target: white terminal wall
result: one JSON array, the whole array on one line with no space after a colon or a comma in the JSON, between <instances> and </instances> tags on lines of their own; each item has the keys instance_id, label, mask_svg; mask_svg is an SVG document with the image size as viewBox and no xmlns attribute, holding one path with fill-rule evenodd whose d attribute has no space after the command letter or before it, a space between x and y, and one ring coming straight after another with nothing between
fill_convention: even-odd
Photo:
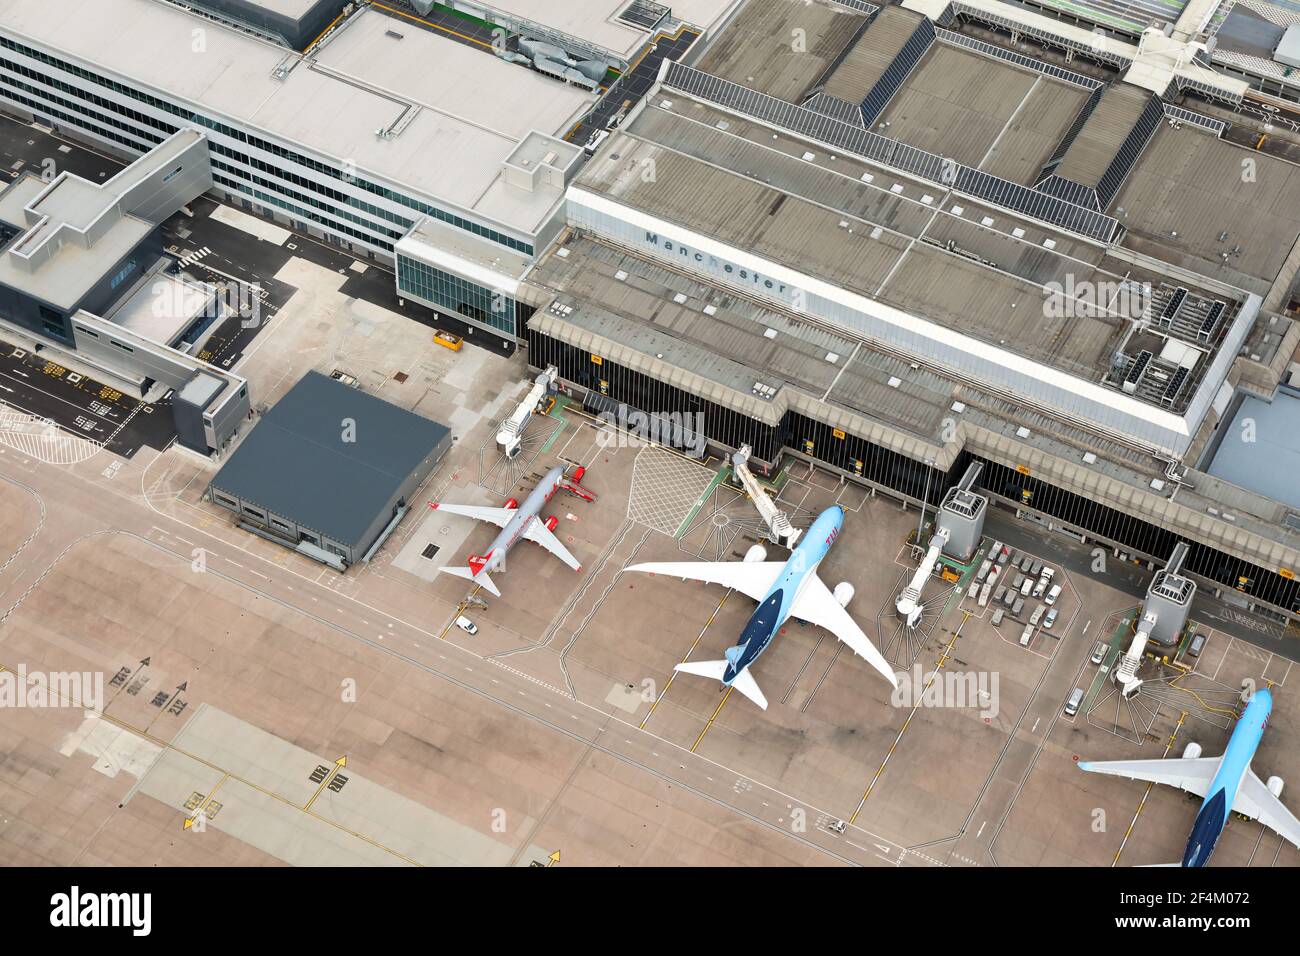
<instances>
[{"instance_id":1,"label":"white terminal wall","mask_svg":"<svg viewBox=\"0 0 1300 956\"><path fill-rule=\"evenodd\" d=\"M1157 408L1130 396L945 327L645 213L574 185L567 193L567 218L573 224L625 247L753 295L780 303L863 335L988 388L1003 389L1064 416L1081 420L1143 444L1165 457L1182 457L1258 312L1261 299L1248 295L1223 345L1200 384L1185 415Z\"/></svg>"}]
</instances>

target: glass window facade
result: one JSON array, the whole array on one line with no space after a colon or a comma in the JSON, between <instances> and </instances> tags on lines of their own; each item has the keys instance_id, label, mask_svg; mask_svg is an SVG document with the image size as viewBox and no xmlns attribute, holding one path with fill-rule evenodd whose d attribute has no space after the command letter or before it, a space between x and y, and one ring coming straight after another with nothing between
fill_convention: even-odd
<instances>
[{"instance_id":1,"label":"glass window facade","mask_svg":"<svg viewBox=\"0 0 1300 956\"><path fill-rule=\"evenodd\" d=\"M337 228L330 223L343 218L365 229L342 234L390 253L394 230L376 226L338 207L343 206L406 230L414 219L293 170L293 166L365 192L529 256L535 254L532 244L356 175L355 171L313 158L273 142L20 43L0 35L0 48L36 61L72 77L127 98L266 153L283 162L271 164L254 153L211 141L212 152L228 160L224 172L246 183L238 191L252 196L255 184L292 198L281 181L299 187L298 203L329 210L334 219L327 220L299 213L329 229ZM152 114L126 105L10 58L0 57L0 97L143 154L177 130L177 126ZM273 179L254 177L249 169L266 174ZM319 197L306 203L303 192Z\"/></svg>"},{"instance_id":2,"label":"glass window facade","mask_svg":"<svg viewBox=\"0 0 1300 956\"><path fill-rule=\"evenodd\" d=\"M1020 508L1029 509L1093 537L1157 561L1166 561L1177 542L1188 540L1164 528L1021 473L1011 467L964 452L946 473L851 434L840 434L831 426L788 411L774 427L602 358L598 364L589 353L528 328L529 364L538 369L555 364L562 378L599 394L610 402L623 402L650 415L683 412L701 412L701 427L709 440L732 449L749 443L758 459L775 463L787 448L915 499L937 506L947 491L960 481L970 463L980 461L984 466L981 483L986 492ZM1190 549L1184 570L1286 611L1300 614L1300 582L1194 541L1187 541ZM588 403L601 411L601 398Z\"/></svg>"},{"instance_id":3,"label":"glass window facade","mask_svg":"<svg viewBox=\"0 0 1300 956\"><path fill-rule=\"evenodd\" d=\"M1290 612L1300 612L1300 582L1202 544L1186 539L1167 529L1018 472L1013 468L970 455L966 460L983 460L985 469L981 482L987 491L1076 528L1083 532L1159 561L1166 561L1178 541L1188 541L1189 553L1184 565L1186 571ZM961 461L951 472L959 481L964 465Z\"/></svg>"},{"instance_id":4,"label":"glass window facade","mask_svg":"<svg viewBox=\"0 0 1300 956\"><path fill-rule=\"evenodd\" d=\"M448 310L513 337L519 328L521 311L525 309L514 298L400 254L397 258L397 286L399 290L433 307Z\"/></svg>"}]
</instances>

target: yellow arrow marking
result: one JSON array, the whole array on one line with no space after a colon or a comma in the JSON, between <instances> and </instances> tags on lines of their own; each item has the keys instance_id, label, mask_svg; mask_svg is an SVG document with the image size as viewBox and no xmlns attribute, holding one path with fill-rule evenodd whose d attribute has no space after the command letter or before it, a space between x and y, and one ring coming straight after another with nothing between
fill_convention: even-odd
<instances>
[{"instance_id":1,"label":"yellow arrow marking","mask_svg":"<svg viewBox=\"0 0 1300 956\"><path fill-rule=\"evenodd\" d=\"M310 799L302 808L308 811L316 800L341 769L346 766L347 758L344 754L335 761L334 769L326 776Z\"/></svg>"}]
</instances>

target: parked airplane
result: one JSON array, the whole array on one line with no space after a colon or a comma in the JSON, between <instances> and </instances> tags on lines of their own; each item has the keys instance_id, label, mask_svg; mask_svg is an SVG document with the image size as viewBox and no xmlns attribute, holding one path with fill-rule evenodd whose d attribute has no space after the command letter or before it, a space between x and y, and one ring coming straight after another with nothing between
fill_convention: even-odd
<instances>
[{"instance_id":1,"label":"parked airplane","mask_svg":"<svg viewBox=\"0 0 1300 956\"><path fill-rule=\"evenodd\" d=\"M588 501L595 501L595 496L580 484L585 471L583 467L576 468L572 478L566 478L562 467L557 465L548 472L521 505L512 497L501 507L486 507L430 502L430 508L498 524L502 529L484 555L470 555L468 568L442 566L441 571L466 578L500 597L500 592L488 573L501 569L509 551L521 537L542 546L562 560L575 571L581 571L581 566L553 533L559 519L553 516L543 519L538 515L557 490L562 490Z\"/></svg>"},{"instance_id":2,"label":"parked airplane","mask_svg":"<svg viewBox=\"0 0 1300 956\"><path fill-rule=\"evenodd\" d=\"M1200 757L1201 747L1194 742L1188 744L1181 758L1100 762L1078 762L1082 770L1171 785L1202 797L1203 801L1192 828L1181 865L1185 867L1197 867L1206 865L1232 811L1257 820L1300 848L1300 822L1279 800L1284 783L1280 777L1270 776L1265 784L1250 768L1273 705L1271 693L1268 689L1257 690L1235 726L1222 758Z\"/></svg>"},{"instance_id":3,"label":"parked airplane","mask_svg":"<svg viewBox=\"0 0 1300 956\"><path fill-rule=\"evenodd\" d=\"M798 542L787 562L766 561L766 550L760 545L752 546L742 562L655 562L633 565L627 569L720 584L743 592L758 603L737 644L726 651L724 660L678 664L674 670L720 680L724 686L734 687L764 710L768 705L749 668L763 652L784 623L792 616L826 628L872 665L896 688L897 680L893 670L845 610L854 593L852 585L843 581L830 591L815 572L840 533L845 512L837 505L822 512Z\"/></svg>"}]
</instances>

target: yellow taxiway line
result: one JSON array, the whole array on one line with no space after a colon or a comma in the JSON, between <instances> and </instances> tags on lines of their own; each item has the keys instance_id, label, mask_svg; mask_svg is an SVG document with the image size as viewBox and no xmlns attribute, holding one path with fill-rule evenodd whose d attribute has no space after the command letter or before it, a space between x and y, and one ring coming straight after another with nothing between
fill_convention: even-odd
<instances>
[{"instance_id":1,"label":"yellow taxiway line","mask_svg":"<svg viewBox=\"0 0 1300 956\"><path fill-rule=\"evenodd\" d=\"M853 825L901 741L913 718L921 706L925 693L938 675L941 668L945 666L952 649L966 622L972 615L966 610L962 622L954 632L950 641L941 653L940 658L921 692L916 696L916 700L896 738L865 790L863 795L848 822Z\"/></svg>"},{"instance_id":2,"label":"yellow taxiway line","mask_svg":"<svg viewBox=\"0 0 1300 956\"><path fill-rule=\"evenodd\" d=\"M681 663L687 662L695 651L702 638L733 592L728 590L699 633ZM643 721L639 724L639 729L644 729L649 720L666 694L674 679L677 672L674 669L662 691L655 700Z\"/></svg>"},{"instance_id":3,"label":"yellow taxiway line","mask_svg":"<svg viewBox=\"0 0 1300 956\"><path fill-rule=\"evenodd\" d=\"M1139 817L1155 785L1154 782L1148 782L1138 807L1113 858L1111 868L1117 866L1121 855L1135 827ZM1176 738L1187 716L1187 712L1182 710L1177 724L1169 738L1163 757L1167 758L1173 747Z\"/></svg>"},{"instance_id":4,"label":"yellow taxiway line","mask_svg":"<svg viewBox=\"0 0 1300 956\"><path fill-rule=\"evenodd\" d=\"M710 728L714 723L731 694L733 687L728 686L720 702L690 749L690 753L695 753L699 745Z\"/></svg>"}]
</instances>

